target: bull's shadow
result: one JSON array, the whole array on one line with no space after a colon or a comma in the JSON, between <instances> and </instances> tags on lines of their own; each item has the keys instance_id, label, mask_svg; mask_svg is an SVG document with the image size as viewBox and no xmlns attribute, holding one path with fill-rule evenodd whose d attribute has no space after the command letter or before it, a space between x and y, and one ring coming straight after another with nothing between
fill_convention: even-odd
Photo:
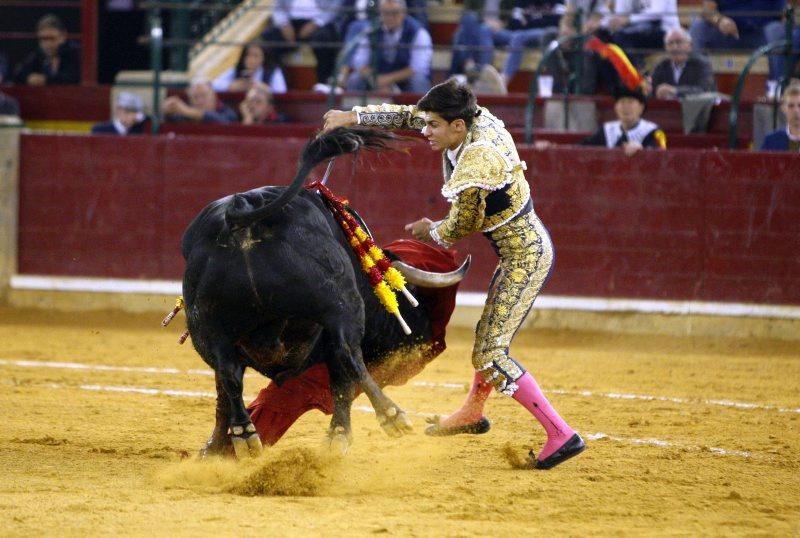
<instances>
[{"instance_id":1,"label":"bull's shadow","mask_svg":"<svg viewBox=\"0 0 800 538\"><path fill-rule=\"evenodd\" d=\"M260 453L262 445L242 399L244 368L251 367L278 383L298 375L316 363L326 363L334 408L328 434L331 443L346 450L352 440L350 409L358 388L367 394L382 428L393 437L412 431L407 415L383 393L364 363L378 363L395 350L432 338L431 322L425 308L412 309L400 299L403 314L413 334L404 334L394 317L387 313L377 300L344 233L318 193L302 189L307 176L316 165L335 156L363 149L384 150L392 135L383 131L341 128L315 138L305 146L294 180L288 187L264 187L213 201L196 216L183 235L182 250L186 263L183 285L188 327L194 347L206 363L214 369L217 395L215 428L201 454L223 453L231 442L238 458ZM400 265L410 283L425 286L454 286L464 276L468 262L459 270L444 274L434 274Z\"/></svg>"}]
</instances>

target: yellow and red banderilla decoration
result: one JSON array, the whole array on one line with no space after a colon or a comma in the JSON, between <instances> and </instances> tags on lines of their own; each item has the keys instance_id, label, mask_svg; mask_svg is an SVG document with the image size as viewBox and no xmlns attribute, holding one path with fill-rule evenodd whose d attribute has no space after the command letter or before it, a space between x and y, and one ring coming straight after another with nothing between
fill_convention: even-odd
<instances>
[{"instance_id":1,"label":"yellow and red banderilla decoration","mask_svg":"<svg viewBox=\"0 0 800 538\"><path fill-rule=\"evenodd\" d=\"M367 276L375 294L385 309L396 317L406 335L411 334L411 330L400 313L398 300L394 290L400 291L413 307L418 306L418 302L408 290L403 275L393 267L381 249L376 245L351 214L347 210L348 201L335 195L321 182L310 183L306 188L310 190L317 189L343 231L351 247L358 257L363 271Z\"/></svg>"}]
</instances>

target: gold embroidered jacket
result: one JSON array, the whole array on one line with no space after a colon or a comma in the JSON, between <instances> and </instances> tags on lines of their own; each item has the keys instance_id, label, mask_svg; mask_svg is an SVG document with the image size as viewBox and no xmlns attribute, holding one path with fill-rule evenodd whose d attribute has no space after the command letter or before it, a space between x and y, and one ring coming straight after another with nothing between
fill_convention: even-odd
<instances>
[{"instance_id":1,"label":"gold embroidered jacket","mask_svg":"<svg viewBox=\"0 0 800 538\"><path fill-rule=\"evenodd\" d=\"M449 246L457 240L476 231L491 232L509 221L525 209L530 207L530 191L523 172L526 168L525 163L521 161L510 133L506 130L502 121L495 117L485 108L479 107L481 113L475 120L457 153L455 167L450 163L445 150L442 154L442 163L444 182L441 193L452 204L448 216L431 227L431 236L442 245ZM421 129L426 126L422 114L412 105L383 104L352 108L357 112L360 125L388 128L400 128Z\"/></svg>"}]
</instances>

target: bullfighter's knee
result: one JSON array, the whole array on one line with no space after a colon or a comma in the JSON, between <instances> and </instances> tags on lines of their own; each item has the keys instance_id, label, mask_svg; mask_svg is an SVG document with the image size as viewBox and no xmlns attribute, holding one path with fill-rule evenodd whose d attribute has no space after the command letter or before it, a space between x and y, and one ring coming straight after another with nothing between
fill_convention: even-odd
<instances>
[{"instance_id":1,"label":"bullfighter's knee","mask_svg":"<svg viewBox=\"0 0 800 538\"><path fill-rule=\"evenodd\" d=\"M525 373L525 369L518 362L508 355L507 350L492 350L473 355L473 367L487 382L491 383L498 392L511 396L515 393L518 387L516 381Z\"/></svg>"}]
</instances>

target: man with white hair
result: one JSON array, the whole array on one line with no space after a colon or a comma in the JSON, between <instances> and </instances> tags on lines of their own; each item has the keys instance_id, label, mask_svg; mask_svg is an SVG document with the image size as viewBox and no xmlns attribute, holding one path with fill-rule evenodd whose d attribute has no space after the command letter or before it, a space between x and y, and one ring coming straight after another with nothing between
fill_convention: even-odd
<instances>
[{"instance_id":1,"label":"man with white hair","mask_svg":"<svg viewBox=\"0 0 800 538\"><path fill-rule=\"evenodd\" d=\"M219 100L209 81L204 79L196 79L187 90L189 104L178 96L171 96L166 98L162 106L163 112L169 119L176 121L190 121L208 123L230 123L239 121L236 113L229 107Z\"/></svg>"},{"instance_id":2,"label":"man with white hair","mask_svg":"<svg viewBox=\"0 0 800 538\"><path fill-rule=\"evenodd\" d=\"M431 87L430 73L433 52L431 36L421 23L408 16L405 0L380 0L379 11L381 24L376 32L378 47L377 69L373 74L373 60L368 37L363 38L352 59L350 65L353 71L347 80L347 89L352 90L365 90L374 80L375 89L380 91L424 93Z\"/></svg>"},{"instance_id":3,"label":"man with white hair","mask_svg":"<svg viewBox=\"0 0 800 538\"><path fill-rule=\"evenodd\" d=\"M692 39L689 33L681 27L676 27L669 30L664 37L664 44L667 56L655 66L652 76L652 95L659 99L676 99L686 96L706 92L713 92L717 90L712 67L708 60L692 53Z\"/></svg>"}]
</instances>

